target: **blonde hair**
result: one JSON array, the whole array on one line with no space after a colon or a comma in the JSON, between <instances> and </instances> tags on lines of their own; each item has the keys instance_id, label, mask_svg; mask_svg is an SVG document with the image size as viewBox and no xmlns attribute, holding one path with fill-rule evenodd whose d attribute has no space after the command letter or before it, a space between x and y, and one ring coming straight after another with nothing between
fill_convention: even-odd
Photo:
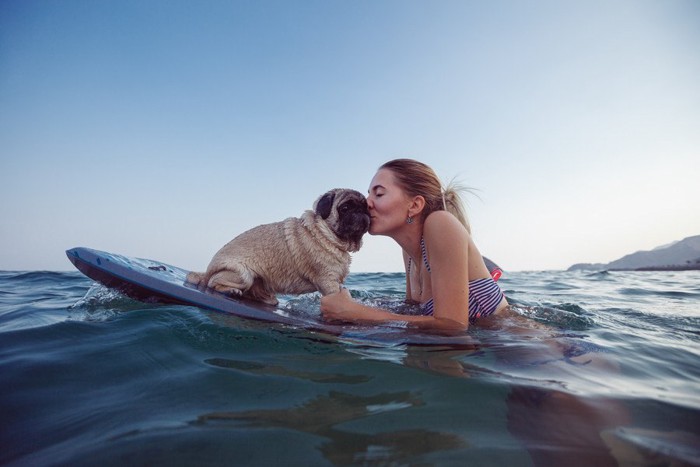
<instances>
[{"instance_id":1,"label":"blonde hair","mask_svg":"<svg viewBox=\"0 0 700 467\"><path fill-rule=\"evenodd\" d=\"M422 196L426 203L422 214L424 220L431 212L445 210L453 214L467 230L471 231L464 207L460 196L460 192L469 190L453 179L444 189L440 180L432 168L421 162L411 159L396 159L385 163L378 169L386 169L392 171L400 187L410 196Z\"/></svg>"}]
</instances>

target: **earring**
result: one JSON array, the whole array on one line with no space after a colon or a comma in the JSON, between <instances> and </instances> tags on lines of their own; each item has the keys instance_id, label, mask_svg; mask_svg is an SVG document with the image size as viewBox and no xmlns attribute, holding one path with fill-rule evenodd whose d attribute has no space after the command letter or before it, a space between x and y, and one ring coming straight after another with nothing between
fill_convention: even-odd
<instances>
[{"instance_id":1,"label":"earring","mask_svg":"<svg viewBox=\"0 0 700 467\"><path fill-rule=\"evenodd\" d=\"M406 220L407 225L408 224L412 224L413 222L413 218L412 216L408 216Z\"/></svg>"}]
</instances>

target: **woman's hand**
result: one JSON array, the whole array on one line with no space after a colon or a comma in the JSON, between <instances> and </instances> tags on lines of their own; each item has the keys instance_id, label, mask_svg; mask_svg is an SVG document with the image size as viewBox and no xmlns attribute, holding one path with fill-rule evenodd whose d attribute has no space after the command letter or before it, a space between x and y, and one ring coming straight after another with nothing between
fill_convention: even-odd
<instances>
[{"instance_id":1,"label":"woman's hand","mask_svg":"<svg viewBox=\"0 0 700 467\"><path fill-rule=\"evenodd\" d=\"M340 291L336 293L327 295L321 298L320 308L322 316L325 320L334 321L346 321L352 319L348 316L348 312L355 303L352 298L349 292L346 288L342 287Z\"/></svg>"}]
</instances>

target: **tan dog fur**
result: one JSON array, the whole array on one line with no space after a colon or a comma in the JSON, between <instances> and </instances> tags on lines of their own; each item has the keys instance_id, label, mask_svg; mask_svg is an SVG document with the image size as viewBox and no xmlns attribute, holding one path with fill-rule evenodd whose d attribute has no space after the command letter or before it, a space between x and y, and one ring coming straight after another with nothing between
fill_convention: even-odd
<instances>
[{"instance_id":1,"label":"tan dog fur","mask_svg":"<svg viewBox=\"0 0 700 467\"><path fill-rule=\"evenodd\" d=\"M273 305L277 304L276 294L299 294L319 291L324 295L338 292L348 274L351 260L350 253L358 251L362 243L362 236L368 229L369 217L364 196L357 191L345 189L334 189L318 198L314 204L314 210L307 210L298 218L291 217L280 222L258 226L239 235L217 252L204 273L191 272L187 277L188 282L224 293L249 298Z\"/></svg>"}]
</instances>

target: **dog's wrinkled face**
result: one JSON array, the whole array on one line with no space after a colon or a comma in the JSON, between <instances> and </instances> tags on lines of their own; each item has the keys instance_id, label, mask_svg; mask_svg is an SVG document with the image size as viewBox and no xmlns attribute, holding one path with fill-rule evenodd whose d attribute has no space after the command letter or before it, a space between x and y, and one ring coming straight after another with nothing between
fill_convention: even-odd
<instances>
[{"instance_id":1,"label":"dog's wrinkled face","mask_svg":"<svg viewBox=\"0 0 700 467\"><path fill-rule=\"evenodd\" d=\"M370 218L366 198L358 191L346 189L334 189L321 196L316 202L314 206L315 212L324 219L333 232L342 240L352 242L359 242L363 235L369 230Z\"/></svg>"}]
</instances>

